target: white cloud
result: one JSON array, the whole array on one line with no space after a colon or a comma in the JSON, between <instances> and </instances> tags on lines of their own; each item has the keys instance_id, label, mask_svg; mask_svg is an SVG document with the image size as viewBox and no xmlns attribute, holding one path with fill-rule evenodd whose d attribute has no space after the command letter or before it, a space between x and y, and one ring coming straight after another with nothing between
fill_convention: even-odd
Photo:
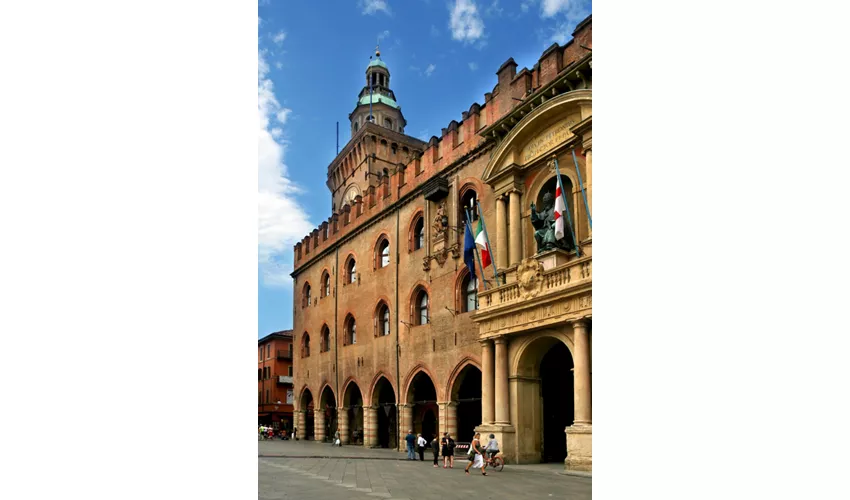
<instances>
[{"instance_id":1,"label":"white cloud","mask_svg":"<svg viewBox=\"0 0 850 500\"><path fill-rule=\"evenodd\" d=\"M435 37L439 37L441 32L440 31L436 26L432 25L431 24L430 35Z\"/></svg>"},{"instance_id":2,"label":"white cloud","mask_svg":"<svg viewBox=\"0 0 850 500\"><path fill-rule=\"evenodd\" d=\"M499 0L493 0L492 4L489 5L485 11L485 14L489 16L494 15L500 17L504 9L499 6Z\"/></svg>"},{"instance_id":3,"label":"white cloud","mask_svg":"<svg viewBox=\"0 0 850 500\"><path fill-rule=\"evenodd\" d=\"M484 30L484 25L474 0L456 0L454 7L451 8L450 21L449 25L452 31L452 38L459 41L471 42L477 40L482 37Z\"/></svg>"},{"instance_id":4,"label":"white cloud","mask_svg":"<svg viewBox=\"0 0 850 500\"><path fill-rule=\"evenodd\" d=\"M275 61L275 66L278 70L282 69L283 64L279 61L277 61L276 63Z\"/></svg>"},{"instance_id":5,"label":"white cloud","mask_svg":"<svg viewBox=\"0 0 850 500\"><path fill-rule=\"evenodd\" d=\"M297 202L294 196L300 191L287 176L287 168L284 162L285 144L282 140L283 130L292 110L280 106L274 94L273 83L268 77L269 67L261 50L258 54L258 119L259 125L258 150L258 264L263 284L267 286L285 286L292 283L288 275L292 268L292 246L314 228L303 209Z\"/></svg>"},{"instance_id":6,"label":"white cloud","mask_svg":"<svg viewBox=\"0 0 850 500\"><path fill-rule=\"evenodd\" d=\"M523 1L520 6L522 12L524 13L528 12L530 5L534 2L530 1Z\"/></svg>"},{"instance_id":7,"label":"white cloud","mask_svg":"<svg viewBox=\"0 0 850 500\"><path fill-rule=\"evenodd\" d=\"M379 43L390 35L390 31L388 30L384 30L384 31L378 34L377 39Z\"/></svg>"},{"instance_id":8,"label":"white cloud","mask_svg":"<svg viewBox=\"0 0 850 500\"><path fill-rule=\"evenodd\" d=\"M274 43L280 46L282 44L286 37L286 33L282 31L279 31L278 33L274 35L272 39Z\"/></svg>"},{"instance_id":9,"label":"white cloud","mask_svg":"<svg viewBox=\"0 0 850 500\"><path fill-rule=\"evenodd\" d=\"M589 15L590 11L590 2L579 0L542 0L541 5L541 18L551 18L562 12L566 17L567 21L575 24Z\"/></svg>"},{"instance_id":10,"label":"white cloud","mask_svg":"<svg viewBox=\"0 0 850 500\"><path fill-rule=\"evenodd\" d=\"M559 12L563 10L567 10L571 3L571 0L542 0L541 5L541 15L545 18L552 17Z\"/></svg>"},{"instance_id":11,"label":"white cloud","mask_svg":"<svg viewBox=\"0 0 850 500\"><path fill-rule=\"evenodd\" d=\"M425 73L426 77L430 77L436 68L436 65L434 64L429 64L425 71Z\"/></svg>"},{"instance_id":12,"label":"white cloud","mask_svg":"<svg viewBox=\"0 0 850 500\"><path fill-rule=\"evenodd\" d=\"M365 15L370 15L374 14L379 11L382 11L387 14L391 14L388 4L385 0L361 0L360 5L362 9L362 13Z\"/></svg>"},{"instance_id":13,"label":"white cloud","mask_svg":"<svg viewBox=\"0 0 850 500\"><path fill-rule=\"evenodd\" d=\"M468 63L470 70L475 71L478 69L478 64L474 62L470 62Z\"/></svg>"}]
</instances>

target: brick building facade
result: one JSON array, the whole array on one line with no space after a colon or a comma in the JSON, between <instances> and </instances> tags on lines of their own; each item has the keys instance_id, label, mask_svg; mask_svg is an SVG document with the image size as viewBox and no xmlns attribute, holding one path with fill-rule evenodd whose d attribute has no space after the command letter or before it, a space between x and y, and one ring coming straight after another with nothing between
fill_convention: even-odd
<instances>
[{"instance_id":1,"label":"brick building facade","mask_svg":"<svg viewBox=\"0 0 850 500\"><path fill-rule=\"evenodd\" d=\"M497 83L481 104L475 103L427 143L403 134L406 123L390 86L390 70L378 54L366 69L366 83L350 116L352 137L328 168L327 184L331 193L333 214L294 247L294 344L296 424L302 437L328 440L338 428L344 443L398 448L408 428L428 436L450 431L458 441L469 441L475 430L496 434L508 462L562 461L571 469L590 470L592 427L590 413L591 273L592 238L588 210L592 205L591 132L592 108L591 18L578 24L570 43L549 47L530 71L510 59L497 70ZM554 159L559 163L577 249L537 252L534 229L529 222L532 202L540 210L545 193L555 193ZM486 221L498 274L490 266L473 279L462 261L465 215Z\"/></svg>"},{"instance_id":2,"label":"brick building facade","mask_svg":"<svg viewBox=\"0 0 850 500\"><path fill-rule=\"evenodd\" d=\"M258 423L270 426L277 430L286 430L291 433L293 425L294 394L293 379L293 340L292 330L286 330L272 333L258 340Z\"/></svg>"}]
</instances>

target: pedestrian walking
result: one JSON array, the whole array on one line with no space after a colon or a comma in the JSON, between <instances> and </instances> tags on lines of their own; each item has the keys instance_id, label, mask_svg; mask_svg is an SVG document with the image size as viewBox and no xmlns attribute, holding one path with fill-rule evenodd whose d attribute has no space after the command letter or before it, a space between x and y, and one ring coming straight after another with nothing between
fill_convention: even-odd
<instances>
[{"instance_id":1,"label":"pedestrian walking","mask_svg":"<svg viewBox=\"0 0 850 500\"><path fill-rule=\"evenodd\" d=\"M470 449L468 453L468 463L465 469L465 474L469 476L469 471L470 467L475 468L482 468L482 475L486 476L486 463L483 459L484 450L483 449L480 442L480 433L476 432L470 445Z\"/></svg>"},{"instance_id":2,"label":"pedestrian walking","mask_svg":"<svg viewBox=\"0 0 850 500\"><path fill-rule=\"evenodd\" d=\"M293 427L292 436L293 440L298 440L297 435L297 427Z\"/></svg>"},{"instance_id":3,"label":"pedestrian walking","mask_svg":"<svg viewBox=\"0 0 850 500\"><path fill-rule=\"evenodd\" d=\"M337 446L341 447L341 443L339 430L337 430L334 435L334 445Z\"/></svg>"},{"instance_id":4,"label":"pedestrian walking","mask_svg":"<svg viewBox=\"0 0 850 500\"><path fill-rule=\"evenodd\" d=\"M418 434L417 442L420 461L424 461L424 457L425 447L427 446L427 442L422 436L422 434Z\"/></svg>"},{"instance_id":5,"label":"pedestrian walking","mask_svg":"<svg viewBox=\"0 0 850 500\"><path fill-rule=\"evenodd\" d=\"M438 461L440 449L440 443L436 435L435 435L430 444L432 450L433 456L433 467L438 469Z\"/></svg>"},{"instance_id":6,"label":"pedestrian walking","mask_svg":"<svg viewBox=\"0 0 850 500\"><path fill-rule=\"evenodd\" d=\"M416 436L412 432L412 430L409 430L405 438L407 445L407 460L415 460L414 446L416 441Z\"/></svg>"},{"instance_id":7,"label":"pedestrian walking","mask_svg":"<svg viewBox=\"0 0 850 500\"><path fill-rule=\"evenodd\" d=\"M444 462L443 468L453 468L453 461L454 455L455 443L450 434L446 432L442 439L442 454Z\"/></svg>"}]
</instances>

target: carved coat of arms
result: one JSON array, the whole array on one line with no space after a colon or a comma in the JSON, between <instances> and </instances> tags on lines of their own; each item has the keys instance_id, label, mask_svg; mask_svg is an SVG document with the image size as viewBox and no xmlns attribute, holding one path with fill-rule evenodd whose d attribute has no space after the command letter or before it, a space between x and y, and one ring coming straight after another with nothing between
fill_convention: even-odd
<instances>
[{"instance_id":1,"label":"carved coat of arms","mask_svg":"<svg viewBox=\"0 0 850 500\"><path fill-rule=\"evenodd\" d=\"M524 259L518 266L517 271L517 276L520 292L520 298L525 299L534 298L541 292L544 284L543 277L544 266L540 262L532 258Z\"/></svg>"}]
</instances>

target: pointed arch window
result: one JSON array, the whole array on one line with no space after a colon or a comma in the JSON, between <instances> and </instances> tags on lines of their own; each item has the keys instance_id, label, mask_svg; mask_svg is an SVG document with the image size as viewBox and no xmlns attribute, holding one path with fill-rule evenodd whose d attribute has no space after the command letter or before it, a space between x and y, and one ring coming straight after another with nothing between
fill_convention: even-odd
<instances>
[{"instance_id":1,"label":"pointed arch window","mask_svg":"<svg viewBox=\"0 0 850 500\"><path fill-rule=\"evenodd\" d=\"M353 316L349 314L346 319L344 328L345 344L347 345L356 344L356 322Z\"/></svg>"},{"instance_id":2,"label":"pointed arch window","mask_svg":"<svg viewBox=\"0 0 850 500\"><path fill-rule=\"evenodd\" d=\"M326 297L330 296L330 278L329 274L325 271L322 281L322 294L325 298Z\"/></svg>"},{"instance_id":3,"label":"pointed arch window","mask_svg":"<svg viewBox=\"0 0 850 500\"><path fill-rule=\"evenodd\" d=\"M471 312L478 309L478 285L477 278L469 276L468 272L461 284L461 312Z\"/></svg>"},{"instance_id":4,"label":"pointed arch window","mask_svg":"<svg viewBox=\"0 0 850 500\"><path fill-rule=\"evenodd\" d=\"M356 282L357 278L356 263L354 257L350 257L346 265L345 282L352 284Z\"/></svg>"},{"instance_id":5,"label":"pointed arch window","mask_svg":"<svg viewBox=\"0 0 850 500\"><path fill-rule=\"evenodd\" d=\"M321 352L328 352L330 347L330 334L329 329L326 324L322 329L321 336Z\"/></svg>"},{"instance_id":6,"label":"pointed arch window","mask_svg":"<svg viewBox=\"0 0 850 500\"><path fill-rule=\"evenodd\" d=\"M375 311L375 337L382 336L386 336L390 334L390 312L389 308L385 302L381 301Z\"/></svg>"},{"instance_id":7,"label":"pointed arch window","mask_svg":"<svg viewBox=\"0 0 850 500\"><path fill-rule=\"evenodd\" d=\"M416 222L414 228L414 240L413 249L418 250L425 247L425 239L424 218L420 216Z\"/></svg>"},{"instance_id":8,"label":"pointed arch window","mask_svg":"<svg viewBox=\"0 0 850 500\"><path fill-rule=\"evenodd\" d=\"M302 338L302 358L310 357L310 339L309 334L305 331Z\"/></svg>"},{"instance_id":9,"label":"pointed arch window","mask_svg":"<svg viewBox=\"0 0 850 500\"><path fill-rule=\"evenodd\" d=\"M426 290L421 289L414 295L413 310L413 316L412 320L415 325L425 325L429 323L429 298Z\"/></svg>"},{"instance_id":10,"label":"pointed arch window","mask_svg":"<svg viewBox=\"0 0 850 500\"><path fill-rule=\"evenodd\" d=\"M376 268L383 268L388 266L390 262L390 246L389 241L386 237L382 237L377 246L376 259Z\"/></svg>"}]
</instances>

